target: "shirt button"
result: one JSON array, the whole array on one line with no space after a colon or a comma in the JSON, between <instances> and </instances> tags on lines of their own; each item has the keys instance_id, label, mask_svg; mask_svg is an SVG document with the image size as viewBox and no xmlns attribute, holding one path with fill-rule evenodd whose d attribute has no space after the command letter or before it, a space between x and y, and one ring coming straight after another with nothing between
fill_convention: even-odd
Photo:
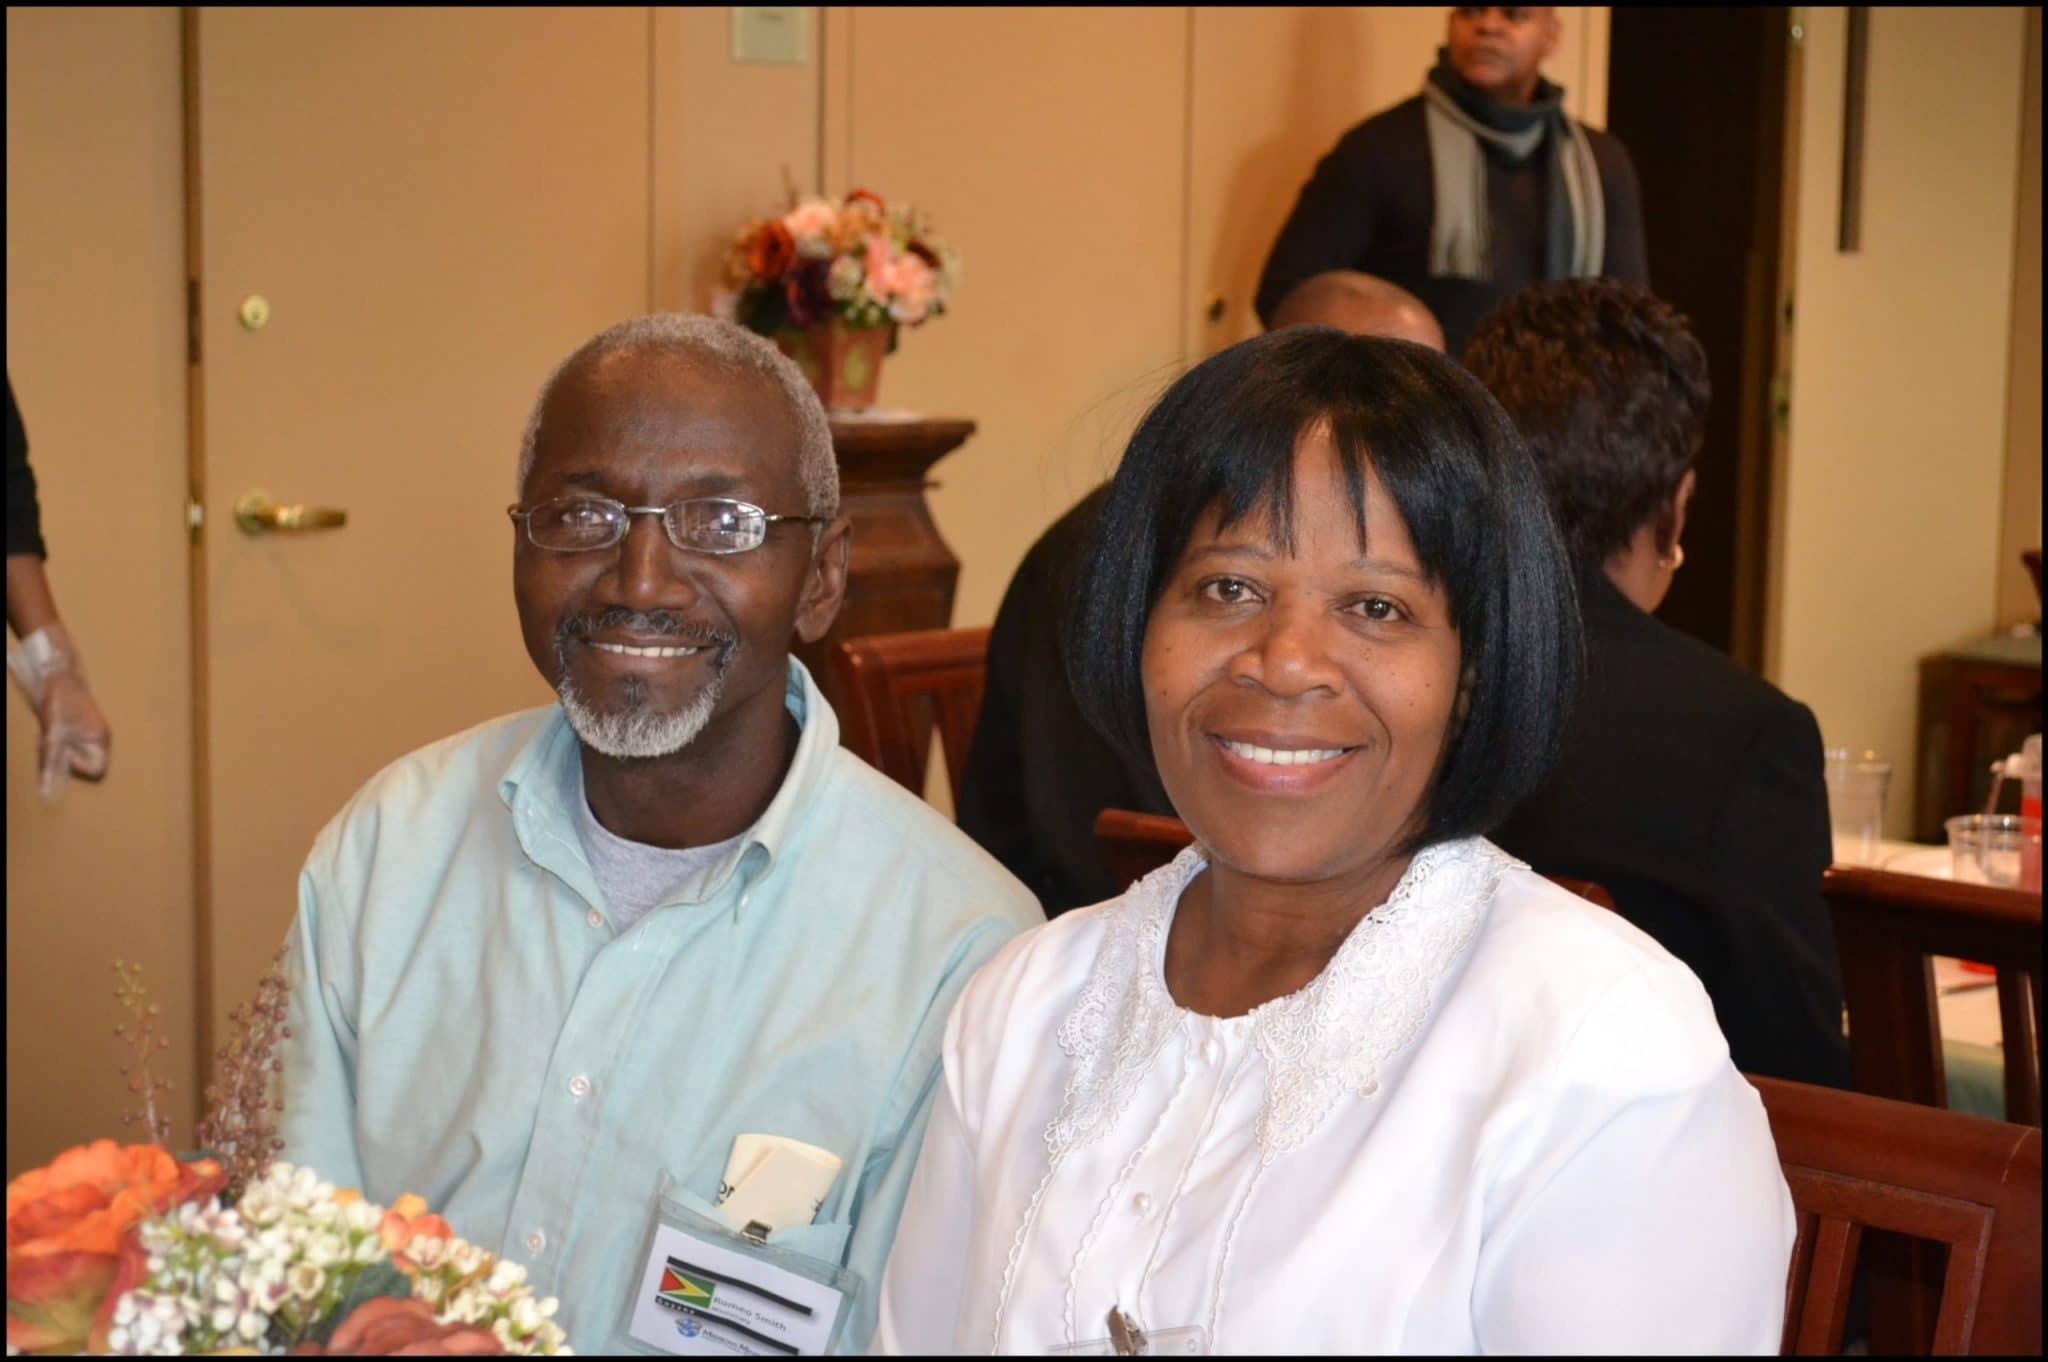
<instances>
[{"instance_id":1,"label":"shirt button","mask_svg":"<svg viewBox=\"0 0 2048 1362\"><path fill-rule=\"evenodd\" d=\"M573 1098L579 1101L589 1094L592 1085L585 1075L578 1074L571 1079L568 1084L568 1089Z\"/></svg>"},{"instance_id":2,"label":"shirt button","mask_svg":"<svg viewBox=\"0 0 2048 1362\"><path fill-rule=\"evenodd\" d=\"M535 1228L525 1239L525 1244L530 1253L537 1255L543 1252L546 1246L546 1237L543 1231Z\"/></svg>"},{"instance_id":3,"label":"shirt button","mask_svg":"<svg viewBox=\"0 0 2048 1362\"><path fill-rule=\"evenodd\" d=\"M1140 1192L1133 1197L1132 1208L1139 1217L1149 1217L1153 1208L1153 1200L1149 1194Z\"/></svg>"},{"instance_id":4,"label":"shirt button","mask_svg":"<svg viewBox=\"0 0 2048 1362\"><path fill-rule=\"evenodd\" d=\"M594 929L600 929L604 926L605 920L604 916L598 909L593 908L588 911L587 918L589 925Z\"/></svg>"}]
</instances>

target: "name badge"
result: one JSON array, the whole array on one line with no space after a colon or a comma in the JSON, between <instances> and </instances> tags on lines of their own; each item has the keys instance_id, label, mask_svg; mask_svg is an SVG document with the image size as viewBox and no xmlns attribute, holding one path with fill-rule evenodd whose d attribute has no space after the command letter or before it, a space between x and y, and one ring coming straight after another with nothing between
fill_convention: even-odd
<instances>
[{"instance_id":1,"label":"name badge","mask_svg":"<svg viewBox=\"0 0 2048 1362\"><path fill-rule=\"evenodd\" d=\"M759 1226L737 1232L725 1223L721 1212L664 1171L658 1183L643 1267L626 1308L627 1334L637 1348L685 1356L816 1356L828 1353L839 1339L848 1314L847 1304L862 1288L861 1276L836 1262L847 1233L845 1226L800 1226L764 1233Z\"/></svg>"},{"instance_id":2,"label":"name badge","mask_svg":"<svg viewBox=\"0 0 2048 1362\"><path fill-rule=\"evenodd\" d=\"M678 1355L802 1356L826 1353L844 1303L843 1291L674 1226L660 1225L637 1293L629 1334L644 1344Z\"/></svg>"}]
</instances>

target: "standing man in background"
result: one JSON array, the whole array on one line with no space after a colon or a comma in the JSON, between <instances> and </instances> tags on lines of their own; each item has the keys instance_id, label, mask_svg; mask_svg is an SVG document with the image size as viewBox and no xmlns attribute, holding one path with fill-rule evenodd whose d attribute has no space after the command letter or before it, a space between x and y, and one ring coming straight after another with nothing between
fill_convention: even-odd
<instances>
[{"instance_id":1,"label":"standing man in background","mask_svg":"<svg viewBox=\"0 0 2048 1362\"><path fill-rule=\"evenodd\" d=\"M85 681L77 651L59 617L45 569L47 552L41 533L35 482L28 460L25 427L8 378L7 386L6 437L6 607L8 624L21 643L7 652L8 669L37 715L41 732L38 755L40 792L47 800L55 797L68 773L93 782L102 779L108 770L111 740L108 726Z\"/></svg>"},{"instance_id":2,"label":"standing man in background","mask_svg":"<svg viewBox=\"0 0 2048 1362\"><path fill-rule=\"evenodd\" d=\"M1416 293L1442 324L1451 354L1460 354L1476 321L1498 301L1532 282L1603 274L1648 286L1639 190L1627 153L1617 139L1573 120L1563 111L1563 90L1540 75L1539 67L1556 49L1562 29L1553 7L1457 7L1450 12L1447 41L1420 94L1353 127L1318 164L1269 254L1256 299L1257 313L1271 327L1280 301L1305 278L1334 269L1360 270Z\"/></svg>"}]
</instances>

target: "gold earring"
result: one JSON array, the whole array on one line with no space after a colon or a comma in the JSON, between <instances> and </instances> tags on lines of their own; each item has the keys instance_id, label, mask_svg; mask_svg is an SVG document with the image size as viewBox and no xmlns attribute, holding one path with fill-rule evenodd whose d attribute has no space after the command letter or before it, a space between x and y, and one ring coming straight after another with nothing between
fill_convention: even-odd
<instances>
[{"instance_id":1,"label":"gold earring","mask_svg":"<svg viewBox=\"0 0 2048 1362\"><path fill-rule=\"evenodd\" d=\"M1660 560L1660 564L1673 574L1684 565L1685 556L1682 544L1674 543L1669 556Z\"/></svg>"}]
</instances>

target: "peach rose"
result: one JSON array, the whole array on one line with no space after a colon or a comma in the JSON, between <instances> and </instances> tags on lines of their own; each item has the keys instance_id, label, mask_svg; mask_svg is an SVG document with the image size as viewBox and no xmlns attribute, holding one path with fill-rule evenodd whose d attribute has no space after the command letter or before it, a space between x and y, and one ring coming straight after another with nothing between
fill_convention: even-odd
<instances>
[{"instance_id":1,"label":"peach rose","mask_svg":"<svg viewBox=\"0 0 2048 1362\"><path fill-rule=\"evenodd\" d=\"M422 1301L380 1297L364 1302L336 1327L324 1350L318 1344L301 1344L291 1350L294 1355L395 1355L502 1355L504 1348L490 1332L477 1326L437 1322L431 1309Z\"/></svg>"},{"instance_id":2,"label":"peach rose","mask_svg":"<svg viewBox=\"0 0 2048 1362\"><path fill-rule=\"evenodd\" d=\"M23 1352L73 1351L103 1347L115 1298L116 1273L137 1221L182 1203L210 1198L226 1186L226 1173L210 1158L183 1163L155 1145L119 1146L107 1138L65 1152L49 1165L22 1175L7 1186L6 1225L7 1344ZM132 1252L127 1276L136 1277Z\"/></svg>"}]
</instances>

